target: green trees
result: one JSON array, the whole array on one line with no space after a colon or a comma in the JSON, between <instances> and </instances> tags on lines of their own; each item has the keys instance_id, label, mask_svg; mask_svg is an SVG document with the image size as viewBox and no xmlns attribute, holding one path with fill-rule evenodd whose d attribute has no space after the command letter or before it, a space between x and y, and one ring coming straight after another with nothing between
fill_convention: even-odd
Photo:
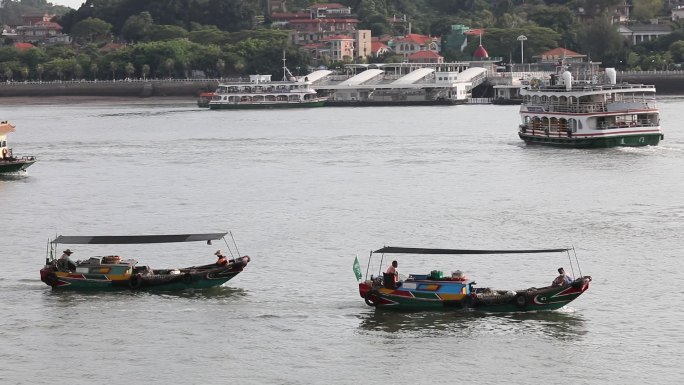
<instances>
[{"instance_id":1,"label":"green trees","mask_svg":"<svg viewBox=\"0 0 684 385\"><path fill-rule=\"evenodd\" d=\"M601 61L607 66L615 66L619 64L620 57L623 56L623 47L627 44L625 39L619 34L607 17L597 18L582 30L579 37L580 47L580 51L588 56L589 59L596 61Z\"/></svg>"},{"instance_id":2,"label":"green trees","mask_svg":"<svg viewBox=\"0 0 684 385\"><path fill-rule=\"evenodd\" d=\"M150 31L153 25L153 20L151 14L148 12L141 12L141 13L128 17L124 23L121 32L121 37L130 42L146 41L149 40Z\"/></svg>"},{"instance_id":3,"label":"green trees","mask_svg":"<svg viewBox=\"0 0 684 385\"><path fill-rule=\"evenodd\" d=\"M632 17L640 21L647 21L653 18L658 15L663 13L664 0L632 0L633 5L633 9L631 13Z\"/></svg>"},{"instance_id":4,"label":"green trees","mask_svg":"<svg viewBox=\"0 0 684 385\"><path fill-rule=\"evenodd\" d=\"M257 16L265 14L266 1L242 0L86 0L83 6L56 19L74 39L75 45L48 46L19 51L11 47L0 47L0 77L18 79L110 79L126 77L187 77L202 73L211 77L264 73L282 74L282 54L286 50L287 64L291 70L321 64L336 65L324 56L316 63L306 54L290 46L287 31L273 30L256 25ZM523 48L526 61L548 49L562 47L586 54L593 60L625 68L667 67L673 62L684 62L684 24L673 23L674 32L654 41L631 45L619 35L610 20L614 7L624 3L620 0L336 0L350 7L360 21L359 29L371 29L373 37L383 34L399 35L409 31L443 37L454 24L487 29L481 40L491 56L501 57L506 61L518 62ZM632 0L632 14L643 21L663 13L664 0ZM443 53L447 60L469 59L479 43L476 36L462 54L457 47ZM0 22L20 14L16 7L19 2L13 0L0 9ZM288 11L297 11L311 5L314 0L287 0ZM127 43L123 48L103 50L104 45L112 42ZM45 0L33 0L20 3L49 7ZM523 34L528 38L522 47L517 38ZM403 60L389 54L384 60Z\"/></svg>"},{"instance_id":5,"label":"green trees","mask_svg":"<svg viewBox=\"0 0 684 385\"><path fill-rule=\"evenodd\" d=\"M77 23L88 18L95 18L103 20L112 25L112 31L115 35L124 34L129 38L140 37L141 32L150 18L160 25L174 25L189 31L192 23L216 26L220 29L230 32L253 28L256 14L263 12L259 2L251 0L148 0L144 1L134 0L88 0L78 10L74 10L61 17L59 21L66 31L70 33ZM132 15L137 15L142 17L129 20Z\"/></svg>"},{"instance_id":6,"label":"green trees","mask_svg":"<svg viewBox=\"0 0 684 385\"><path fill-rule=\"evenodd\" d=\"M82 44L87 43L103 42L109 40L112 27L112 25L100 19L90 17L76 23L72 28L70 34L75 41Z\"/></svg>"}]
</instances>

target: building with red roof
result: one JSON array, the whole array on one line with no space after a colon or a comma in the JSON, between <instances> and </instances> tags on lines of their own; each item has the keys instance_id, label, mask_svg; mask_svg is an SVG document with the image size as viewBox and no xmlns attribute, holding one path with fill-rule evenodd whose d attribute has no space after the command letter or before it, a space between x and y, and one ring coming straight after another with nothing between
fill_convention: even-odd
<instances>
[{"instance_id":1,"label":"building with red roof","mask_svg":"<svg viewBox=\"0 0 684 385\"><path fill-rule=\"evenodd\" d=\"M70 43L72 39L67 35L63 34L61 25L51 21L54 15L45 14L41 15L22 15L23 25L15 26L14 30L16 34L9 37L18 42L37 43Z\"/></svg>"},{"instance_id":2,"label":"building with red roof","mask_svg":"<svg viewBox=\"0 0 684 385\"><path fill-rule=\"evenodd\" d=\"M111 42L113 43L108 43L101 47L100 47L99 51L103 52L108 53L115 51L121 48L125 47L125 44L119 43L115 43Z\"/></svg>"},{"instance_id":3,"label":"building with red roof","mask_svg":"<svg viewBox=\"0 0 684 385\"><path fill-rule=\"evenodd\" d=\"M312 5L305 10L309 13L300 12L296 13L275 12L270 15L272 26L280 26L292 30L289 37L292 43L299 46L315 52L317 58L323 53L330 56L331 60L340 61L346 57L365 57L372 54L371 39L371 30L357 30L359 20L352 16L351 7L336 3L319 3ZM325 42L325 48L310 46L319 42ZM284 10L284 4L280 3L278 9Z\"/></svg>"},{"instance_id":4,"label":"building with red roof","mask_svg":"<svg viewBox=\"0 0 684 385\"><path fill-rule=\"evenodd\" d=\"M312 18L343 18L351 16L351 7L347 6L337 3L322 3L318 4L314 4L307 9L310 11Z\"/></svg>"},{"instance_id":5,"label":"building with red roof","mask_svg":"<svg viewBox=\"0 0 684 385\"><path fill-rule=\"evenodd\" d=\"M378 57L385 54L389 52L391 52L391 48L385 44L379 41L374 41L372 42L371 43L371 54L376 57Z\"/></svg>"},{"instance_id":6,"label":"building with red roof","mask_svg":"<svg viewBox=\"0 0 684 385\"><path fill-rule=\"evenodd\" d=\"M444 57L435 52L431 51L419 51L412 54L407 58L410 63L433 63L437 64L444 63Z\"/></svg>"},{"instance_id":7,"label":"building with red roof","mask_svg":"<svg viewBox=\"0 0 684 385\"><path fill-rule=\"evenodd\" d=\"M36 47L33 44L24 42L18 42L14 44L14 46L15 48L20 51L25 51L31 49Z\"/></svg>"},{"instance_id":8,"label":"building with red roof","mask_svg":"<svg viewBox=\"0 0 684 385\"><path fill-rule=\"evenodd\" d=\"M391 42L390 46L393 48L394 52L406 58L419 51L432 51L436 53L440 53L440 43L439 38L416 34L409 34Z\"/></svg>"},{"instance_id":9,"label":"building with red roof","mask_svg":"<svg viewBox=\"0 0 684 385\"><path fill-rule=\"evenodd\" d=\"M340 33L340 32L356 30L359 20L354 18L344 18L340 19L332 18L317 18L315 19L297 19L289 20L288 27L297 31L306 33L313 32L325 32L327 31Z\"/></svg>"},{"instance_id":10,"label":"building with red roof","mask_svg":"<svg viewBox=\"0 0 684 385\"><path fill-rule=\"evenodd\" d=\"M583 55L568 49L564 48L555 48L533 57L537 59L537 61L542 63L559 62L560 60L564 60L567 62L582 62L588 55Z\"/></svg>"}]
</instances>

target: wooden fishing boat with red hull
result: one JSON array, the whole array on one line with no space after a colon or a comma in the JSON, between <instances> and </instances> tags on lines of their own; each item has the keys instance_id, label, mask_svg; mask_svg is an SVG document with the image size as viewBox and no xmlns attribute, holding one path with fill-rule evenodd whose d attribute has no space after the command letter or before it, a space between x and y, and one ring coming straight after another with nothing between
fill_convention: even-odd
<instances>
[{"instance_id":1,"label":"wooden fishing boat with red hull","mask_svg":"<svg viewBox=\"0 0 684 385\"><path fill-rule=\"evenodd\" d=\"M100 245L166 243L203 241L210 245L213 240L224 240L229 254L234 255L224 237L229 233L212 233L206 234L143 235L123 236L59 236L48 243L48 253L45 266L40 270L41 281L56 290L169 290L202 289L222 285L244 270L250 260L250 256L240 256L234 241L235 256L229 260L225 257L225 263L216 263L180 268L152 269L148 266L140 266L136 259L125 259L117 255L90 257L89 259L72 262L68 257L71 253L69 249L65 250L66 258L57 258L58 244L96 244Z\"/></svg>"},{"instance_id":2,"label":"wooden fishing boat with red hull","mask_svg":"<svg viewBox=\"0 0 684 385\"><path fill-rule=\"evenodd\" d=\"M511 312L559 309L577 298L589 288L591 276L582 276L576 254L574 264L570 255L571 249L489 250L440 249L420 248L384 247L378 250L371 252L366 273L366 279L359 283L359 293L368 305L373 307L400 310L455 310L470 309L488 312ZM458 274L444 277L441 271L434 270L428 274L410 274L405 280L395 283L394 276L385 273L367 277L370 260L374 254L382 254L380 267L385 254L421 254L428 255L441 254L448 255L477 254L503 254L560 253L567 253L573 272L576 267L580 277L562 286L546 286L538 288L534 287L520 290L501 290L475 287L476 283ZM359 279L361 274L355 263L355 270Z\"/></svg>"}]
</instances>

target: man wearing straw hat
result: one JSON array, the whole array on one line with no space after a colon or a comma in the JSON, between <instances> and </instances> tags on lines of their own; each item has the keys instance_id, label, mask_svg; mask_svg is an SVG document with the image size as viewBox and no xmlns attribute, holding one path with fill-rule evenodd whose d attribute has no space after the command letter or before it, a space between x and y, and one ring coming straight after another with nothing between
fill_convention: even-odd
<instances>
[{"instance_id":1,"label":"man wearing straw hat","mask_svg":"<svg viewBox=\"0 0 684 385\"><path fill-rule=\"evenodd\" d=\"M221 266L223 266L227 264L228 263L227 259L221 252L221 250L217 250L215 254L216 255L218 259L216 263L216 265Z\"/></svg>"},{"instance_id":2,"label":"man wearing straw hat","mask_svg":"<svg viewBox=\"0 0 684 385\"><path fill-rule=\"evenodd\" d=\"M65 249L67 250L64 250L62 255L59 259L58 264L58 266L60 266L67 271L74 271L76 267L76 265L71 261L69 257L73 252L69 249Z\"/></svg>"}]
</instances>

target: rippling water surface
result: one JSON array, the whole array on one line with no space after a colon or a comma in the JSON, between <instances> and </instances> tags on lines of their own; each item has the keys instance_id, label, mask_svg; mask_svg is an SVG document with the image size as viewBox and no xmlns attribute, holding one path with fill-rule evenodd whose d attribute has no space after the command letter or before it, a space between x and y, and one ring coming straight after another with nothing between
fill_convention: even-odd
<instances>
[{"instance_id":1,"label":"rippling water surface","mask_svg":"<svg viewBox=\"0 0 684 385\"><path fill-rule=\"evenodd\" d=\"M682 267L684 218L684 137L679 122L684 99L660 100L665 140L660 146L634 149L570 150L525 146L517 139L518 107L481 105L445 107L339 108L281 111L211 111L195 108L192 101L143 99L31 105L29 100L6 102L0 106L0 116L18 126L8 139L18 154L33 154L40 159L25 176L0 178L1 240L3 272L0 278L0 384L97 383L378 384L453 383L549 384L558 382L589 383L675 383L684 378L680 358L684 355ZM359 296L351 265L357 254L365 272L369 251L385 245L456 248L538 248L575 246L583 273L594 277L590 290L568 307L551 313L493 315L474 313L394 313L369 309ZM232 230L241 253L253 257L246 270L222 287L202 291L166 294L53 292L38 279L48 239L58 235L109 235L228 231ZM482 286L517 289L547 284L568 261L563 255L398 257L400 273L463 270ZM185 244L105 246L74 245L76 259L118 253L158 268L212 262L214 250L226 245Z\"/></svg>"}]
</instances>

